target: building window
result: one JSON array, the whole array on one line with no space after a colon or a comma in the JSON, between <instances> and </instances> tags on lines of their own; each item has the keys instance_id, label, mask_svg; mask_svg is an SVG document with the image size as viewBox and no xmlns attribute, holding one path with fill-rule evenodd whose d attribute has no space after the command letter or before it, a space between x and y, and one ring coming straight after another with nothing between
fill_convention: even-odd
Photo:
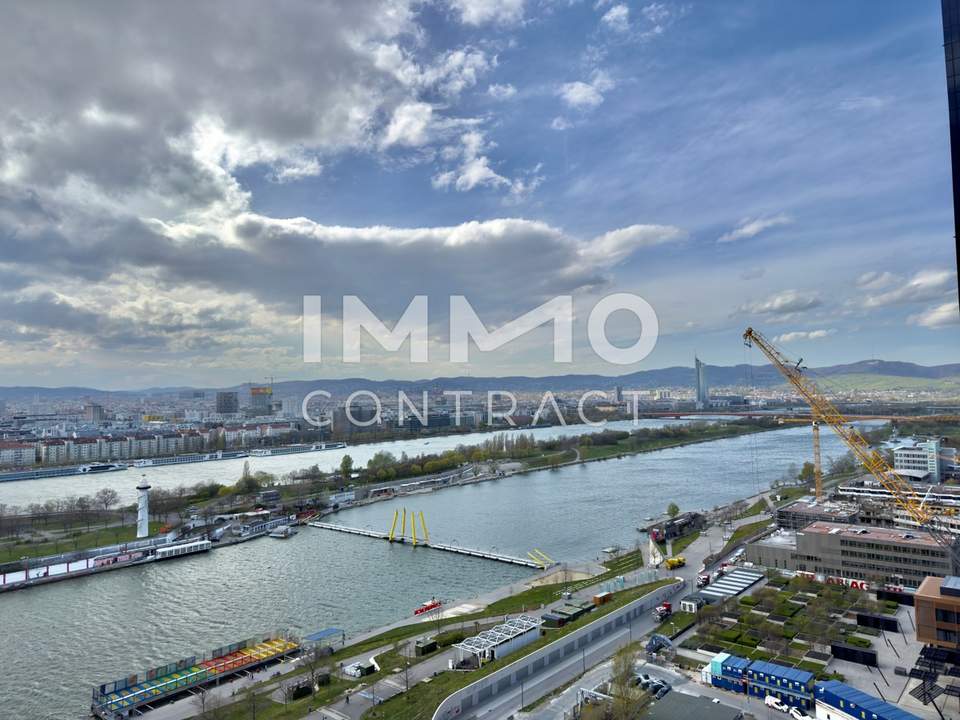
<instances>
[{"instance_id":1,"label":"building window","mask_svg":"<svg viewBox=\"0 0 960 720\"><path fill-rule=\"evenodd\" d=\"M952 624L956 624L956 614L954 611L937 608L936 611L936 618L938 622L943 622Z\"/></svg>"}]
</instances>

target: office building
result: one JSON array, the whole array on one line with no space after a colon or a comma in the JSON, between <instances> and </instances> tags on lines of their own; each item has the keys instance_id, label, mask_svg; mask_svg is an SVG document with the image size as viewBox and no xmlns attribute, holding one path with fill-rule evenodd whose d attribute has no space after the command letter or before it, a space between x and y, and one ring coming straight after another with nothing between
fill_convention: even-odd
<instances>
[{"instance_id":1,"label":"office building","mask_svg":"<svg viewBox=\"0 0 960 720\"><path fill-rule=\"evenodd\" d=\"M707 383L705 365L695 356L696 404L697 409L704 409L708 408L710 403L709 398L709 392Z\"/></svg>"},{"instance_id":2,"label":"office building","mask_svg":"<svg viewBox=\"0 0 960 720\"><path fill-rule=\"evenodd\" d=\"M960 577L950 576L944 578L931 576L924 580L914 595L917 640L922 643L953 650L960 650Z\"/></svg>"},{"instance_id":3,"label":"office building","mask_svg":"<svg viewBox=\"0 0 960 720\"><path fill-rule=\"evenodd\" d=\"M930 438L923 440L917 440L894 448L894 470L904 478L914 481L935 484L942 482L941 463L941 444L939 438Z\"/></svg>"},{"instance_id":4,"label":"office building","mask_svg":"<svg viewBox=\"0 0 960 720\"><path fill-rule=\"evenodd\" d=\"M216 413L223 415L235 414L239 412L239 402L238 393L234 391L222 391L216 393Z\"/></svg>"},{"instance_id":5,"label":"office building","mask_svg":"<svg viewBox=\"0 0 960 720\"><path fill-rule=\"evenodd\" d=\"M272 411L272 387L266 386L262 387L250 387L251 401L250 409L255 416L262 415L269 415Z\"/></svg>"},{"instance_id":6,"label":"office building","mask_svg":"<svg viewBox=\"0 0 960 720\"><path fill-rule=\"evenodd\" d=\"M94 424L100 424L104 421L105 417L104 409L100 404L89 403L84 406L84 418L86 422Z\"/></svg>"},{"instance_id":7,"label":"office building","mask_svg":"<svg viewBox=\"0 0 960 720\"><path fill-rule=\"evenodd\" d=\"M872 587L896 589L917 588L927 576L944 576L957 574L958 568L951 552L926 532L818 521L797 532L782 531L746 546L745 559L763 567L782 569L807 574L819 581L846 585L866 589Z\"/></svg>"}]
</instances>

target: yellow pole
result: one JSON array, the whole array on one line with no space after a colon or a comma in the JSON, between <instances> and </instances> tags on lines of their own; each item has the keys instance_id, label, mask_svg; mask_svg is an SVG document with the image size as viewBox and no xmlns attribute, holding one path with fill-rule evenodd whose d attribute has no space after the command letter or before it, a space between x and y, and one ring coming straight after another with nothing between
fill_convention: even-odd
<instances>
[{"instance_id":1,"label":"yellow pole","mask_svg":"<svg viewBox=\"0 0 960 720\"><path fill-rule=\"evenodd\" d=\"M412 539L413 547L417 545L416 520L415 510L414 512L411 512L411 523Z\"/></svg>"},{"instance_id":2,"label":"yellow pole","mask_svg":"<svg viewBox=\"0 0 960 720\"><path fill-rule=\"evenodd\" d=\"M407 513L406 508L403 508L403 515L401 531L401 539L406 540L406 523Z\"/></svg>"},{"instance_id":3,"label":"yellow pole","mask_svg":"<svg viewBox=\"0 0 960 720\"><path fill-rule=\"evenodd\" d=\"M388 540L393 543L394 539L395 531L398 520L399 511L395 509L393 520Z\"/></svg>"},{"instance_id":4,"label":"yellow pole","mask_svg":"<svg viewBox=\"0 0 960 720\"><path fill-rule=\"evenodd\" d=\"M423 511L421 509L420 514L420 520L425 543L429 544L429 535L425 523Z\"/></svg>"}]
</instances>

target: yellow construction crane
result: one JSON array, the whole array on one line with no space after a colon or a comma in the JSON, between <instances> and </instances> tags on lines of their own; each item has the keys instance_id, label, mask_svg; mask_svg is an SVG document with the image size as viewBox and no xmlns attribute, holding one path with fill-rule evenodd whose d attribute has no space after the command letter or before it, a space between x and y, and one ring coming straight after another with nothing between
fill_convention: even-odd
<instances>
[{"instance_id":1,"label":"yellow construction crane","mask_svg":"<svg viewBox=\"0 0 960 720\"><path fill-rule=\"evenodd\" d=\"M779 423L811 423L813 436L813 456L814 462L815 494L817 502L823 501L823 487L822 468L820 444L820 421L816 419L798 418L781 418L777 418Z\"/></svg>"},{"instance_id":2,"label":"yellow construction crane","mask_svg":"<svg viewBox=\"0 0 960 720\"><path fill-rule=\"evenodd\" d=\"M813 417L828 424L852 451L854 455L884 488L890 492L894 500L918 525L928 532L960 562L960 551L955 547L953 537L937 524L938 518L935 512L918 498L912 487L898 476L878 451L874 449L856 428L852 426L809 377L803 374L802 358L795 363L758 331L748 327L743 335L745 345L758 347L775 367L809 404Z\"/></svg>"}]
</instances>

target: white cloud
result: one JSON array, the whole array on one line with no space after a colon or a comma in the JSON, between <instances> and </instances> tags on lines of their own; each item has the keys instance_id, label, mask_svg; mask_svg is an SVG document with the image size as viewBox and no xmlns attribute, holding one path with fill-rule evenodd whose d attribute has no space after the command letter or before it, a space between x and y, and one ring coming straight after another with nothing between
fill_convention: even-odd
<instances>
[{"instance_id":1,"label":"white cloud","mask_svg":"<svg viewBox=\"0 0 960 720\"><path fill-rule=\"evenodd\" d=\"M629 12L629 8L624 4L617 4L610 8L601 18L601 23L610 29L616 32L626 32L630 29Z\"/></svg>"},{"instance_id":2,"label":"white cloud","mask_svg":"<svg viewBox=\"0 0 960 720\"><path fill-rule=\"evenodd\" d=\"M793 222L792 218L782 213L774 216L750 218L743 219L734 229L724 234L717 239L719 243L733 242L737 240L751 238L756 236L768 229L789 224Z\"/></svg>"},{"instance_id":3,"label":"white cloud","mask_svg":"<svg viewBox=\"0 0 960 720\"><path fill-rule=\"evenodd\" d=\"M687 233L675 226L651 225L633 225L627 227L607 232L595 238L579 252L582 258L594 264L605 262L610 265L618 264L640 248L678 241L687 237Z\"/></svg>"},{"instance_id":4,"label":"white cloud","mask_svg":"<svg viewBox=\"0 0 960 720\"><path fill-rule=\"evenodd\" d=\"M884 307L889 305L913 303L935 300L941 298L956 287L956 273L951 270L925 270L918 273L905 283L889 291L877 294L869 295L863 300L863 307L868 308Z\"/></svg>"},{"instance_id":5,"label":"white cloud","mask_svg":"<svg viewBox=\"0 0 960 720\"><path fill-rule=\"evenodd\" d=\"M664 3L655 2L642 7L641 12L645 18L652 23L659 25L663 23L670 17L671 13L669 9Z\"/></svg>"},{"instance_id":6,"label":"white cloud","mask_svg":"<svg viewBox=\"0 0 960 720\"><path fill-rule=\"evenodd\" d=\"M816 293L803 293L791 289L775 294L764 300L742 305L738 308L738 312L752 314L788 315L821 306L822 302Z\"/></svg>"},{"instance_id":7,"label":"white cloud","mask_svg":"<svg viewBox=\"0 0 960 720\"><path fill-rule=\"evenodd\" d=\"M551 129L559 131L570 129L573 125L572 123L562 116L558 116L553 118L550 125Z\"/></svg>"},{"instance_id":8,"label":"white cloud","mask_svg":"<svg viewBox=\"0 0 960 720\"><path fill-rule=\"evenodd\" d=\"M960 324L960 308L956 302L951 301L940 305L932 307L921 313L911 315L908 319L908 323L919 325L928 328L935 329Z\"/></svg>"},{"instance_id":9,"label":"white cloud","mask_svg":"<svg viewBox=\"0 0 960 720\"><path fill-rule=\"evenodd\" d=\"M835 329L819 329L810 331L796 331L784 333L779 335L774 338L774 342L789 343L799 341L824 339L836 333Z\"/></svg>"},{"instance_id":10,"label":"white cloud","mask_svg":"<svg viewBox=\"0 0 960 720\"><path fill-rule=\"evenodd\" d=\"M569 107L577 109L587 109L595 107L602 103L604 99L603 93L612 89L616 85L606 72L598 70L593 73L590 82L575 81L563 84L558 92L562 99Z\"/></svg>"},{"instance_id":11,"label":"white cloud","mask_svg":"<svg viewBox=\"0 0 960 720\"><path fill-rule=\"evenodd\" d=\"M517 92L516 87L508 83L506 84L491 84L488 88L487 92L489 96L496 100L505 100L514 97Z\"/></svg>"},{"instance_id":12,"label":"white cloud","mask_svg":"<svg viewBox=\"0 0 960 720\"><path fill-rule=\"evenodd\" d=\"M900 281L899 276L887 271L882 272L876 271L869 271L860 275L856 281L856 286L863 289L874 290L882 289L890 286Z\"/></svg>"},{"instance_id":13,"label":"white cloud","mask_svg":"<svg viewBox=\"0 0 960 720\"><path fill-rule=\"evenodd\" d=\"M395 110L380 142L381 148L388 148L395 145L415 147L423 146L429 142L431 124L433 117L433 108L429 103L415 102L398 106Z\"/></svg>"},{"instance_id":14,"label":"white cloud","mask_svg":"<svg viewBox=\"0 0 960 720\"><path fill-rule=\"evenodd\" d=\"M434 187L441 189L453 188L461 192L469 191L481 186L493 187L512 186L511 180L497 173L491 168L489 159L483 154L494 145L485 140L483 133L472 129L460 136L460 146L447 146L444 154L450 159L459 158L461 162L457 168L439 173L432 180Z\"/></svg>"},{"instance_id":15,"label":"white cloud","mask_svg":"<svg viewBox=\"0 0 960 720\"><path fill-rule=\"evenodd\" d=\"M459 15L463 24L480 25L491 22L506 24L517 23L523 19L525 0L448 0L449 4Z\"/></svg>"}]
</instances>

